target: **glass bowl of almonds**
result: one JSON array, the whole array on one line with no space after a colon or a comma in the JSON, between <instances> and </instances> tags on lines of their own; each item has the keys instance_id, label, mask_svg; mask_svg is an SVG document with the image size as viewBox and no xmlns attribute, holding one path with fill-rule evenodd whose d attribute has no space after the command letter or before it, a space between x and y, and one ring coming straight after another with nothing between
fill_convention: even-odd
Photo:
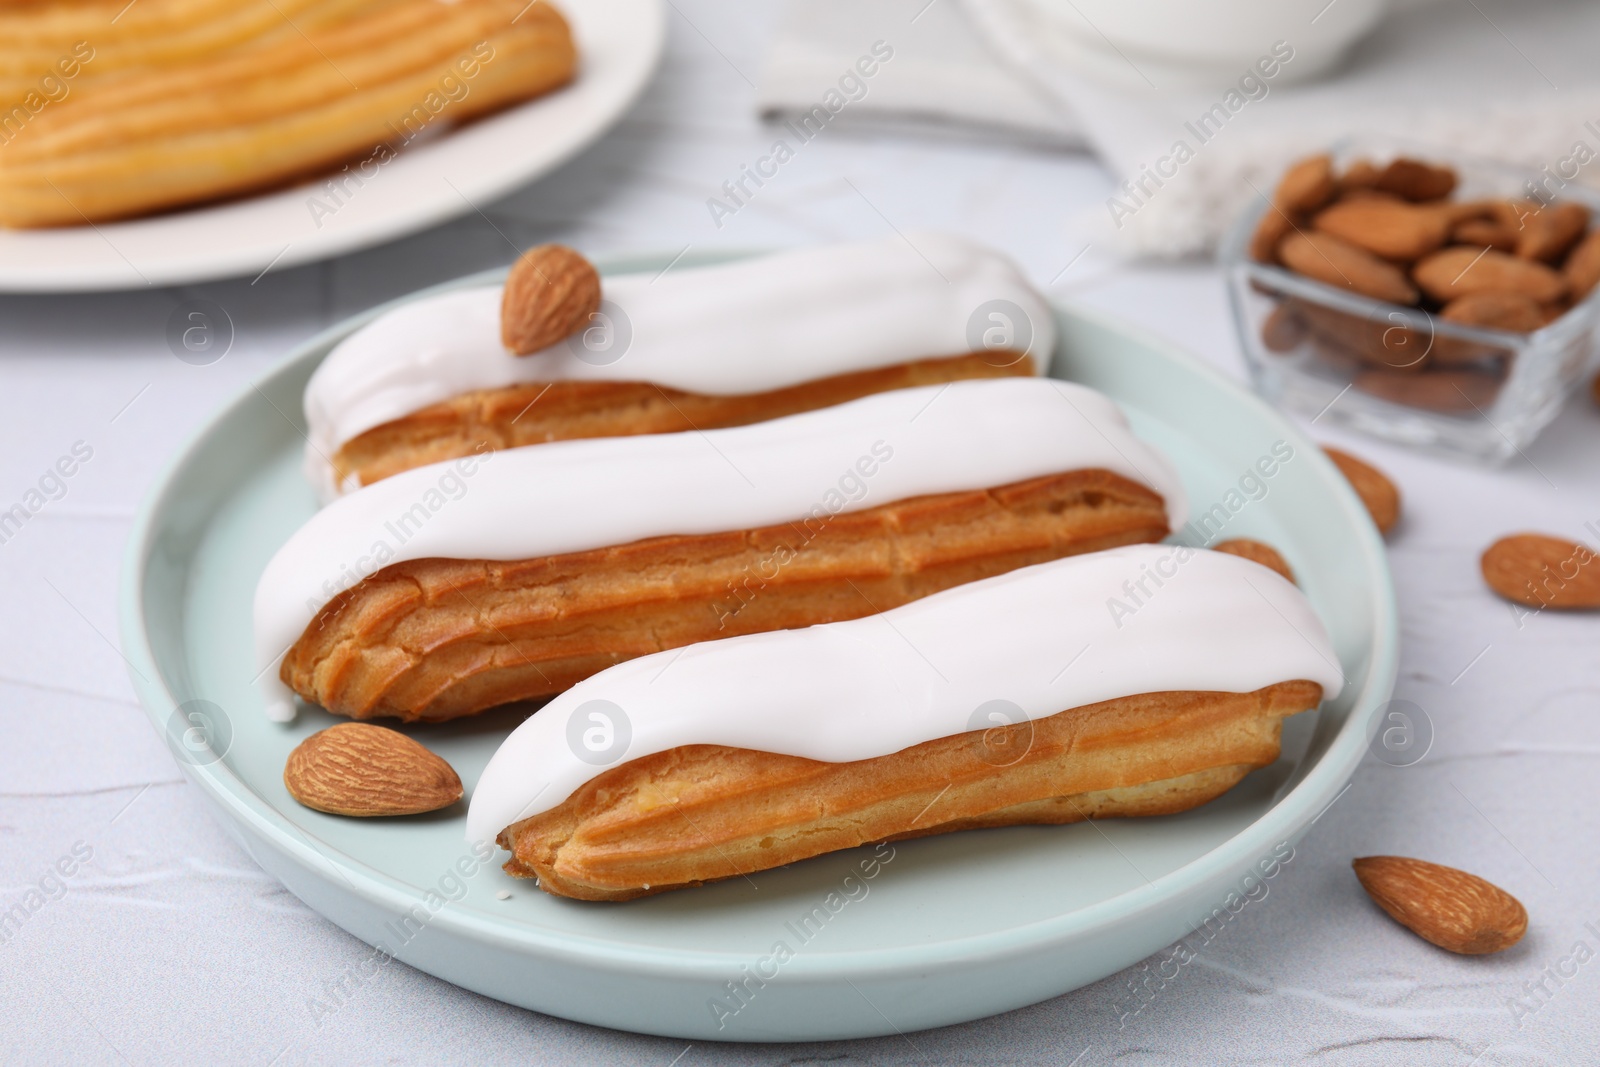
<instances>
[{"instance_id":1,"label":"glass bowl of almonds","mask_svg":"<svg viewBox=\"0 0 1600 1067\"><path fill-rule=\"evenodd\" d=\"M1257 391L1281 406L1391 440L1498 464L1517 454L1549 423L1594 360L1600 267L1600 197L1561 176L1568 159L1536 172L1479 161L1442 149L1363 140L1298 161L1286 171L1268 203L1260 199L1227 236L1222 252L1236 325Z\"/></svg>"}]
</instances>

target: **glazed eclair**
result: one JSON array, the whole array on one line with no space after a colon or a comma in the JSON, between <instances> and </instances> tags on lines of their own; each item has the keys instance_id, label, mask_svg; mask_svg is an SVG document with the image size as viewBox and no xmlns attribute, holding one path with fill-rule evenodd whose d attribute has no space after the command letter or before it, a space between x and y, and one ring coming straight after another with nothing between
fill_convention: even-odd
<instances>
[{"instance_id":1,"label":"glazed eclair","mask_svg":"<svg viewBox=\"0 0 1600 1067\"><path fill-rule=\"evenodd\" d=\"M747 424L853 400L873 393L963 379L1042 374L1054 345L1055 323L1049 305L1008 258L952 234L917 233L880 240L805 248L719 265L600 277L576 252L553 245L530 250L512 269L506 285L455 290L413 300L376 318L335 347L307 384L304 405L308 426L307 475L324 500L413 467L482 451L579 438L702 430Z\"/></svg>"},{"instance_id":2,"label":"glazed eclair","mask_svg":"<svg viewBox=\"0 0 1600 1067\"><path fill-rule=\"evenodd\" d=\"M505 869L554 894L588 900L622 900L755 872L857 845L981 827L1176 813L1213 799L1279 755L1281 721L1339 693L1344 680L1335 651L1304 595L1276 572L1242 557L1172 545L1139 545L1044 563L948 590L879 615L820 626L713 641L620 664L573 687L520 725L497 751L473 790L467 828L469 840L495 839L512 854ZM1151 592L1130 615L1109 609L1135 580Z\"/></svg>"},{"instance_id":3,"label":"glazed eclair","mask_svg":"<svg viewBox=\"0 0 1600 1067\"><path fill-rule=\"evenodd\" d=\"M477 455L400 474L338 500L312 517L272 558L259 582L255 602L256 642L270 710L281 717L291 714L290 691L329 710L357 718L448 719L515 700L552 694L624 659L734 634L804 626L877 612L955 585L1049 559L1160 538L1184 522L1184 491L1165 458L1133 435L1120 408L1094 390L1048 378L964 382L878 394L822 410L726 430L571 441Z\"/></svg>"}]
</instances>

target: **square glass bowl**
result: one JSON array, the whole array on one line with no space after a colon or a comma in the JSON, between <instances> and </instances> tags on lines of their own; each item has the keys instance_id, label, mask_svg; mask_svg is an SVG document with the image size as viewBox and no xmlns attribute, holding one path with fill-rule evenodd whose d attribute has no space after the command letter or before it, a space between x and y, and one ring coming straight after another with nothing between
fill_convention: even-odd
<instances>
[{"instance_id":1,"label":"square glass bowl","mask_svg":"<svg viewBox=\"0 0 1600 1067\"><path fill-rule=\"evenodd\" d=\"M1520 452L1549 423L1594 360L1600 287L1544 328L1527 334L1460 325L1442 320L1434 311L1379 301L1249 258L1250 240L1263 214L1276 208L1258 199L1226 236L1219 258L1227 278L1235 325L1257 393L1282 407L1404 444L1497 464ZM1576 201L1592 211L1591 226L1600 225L1600 195L1553 177L1557 161L1543 174L1481 161L1447 149L1376 140L1346 142L1333 152L1336 174L1363 157L1380 166L1399 155L1454 167L1459 179L1451 200L1529 198L1529 182L1548 191L1543 198Z\"/></svg>"}]
</instances>

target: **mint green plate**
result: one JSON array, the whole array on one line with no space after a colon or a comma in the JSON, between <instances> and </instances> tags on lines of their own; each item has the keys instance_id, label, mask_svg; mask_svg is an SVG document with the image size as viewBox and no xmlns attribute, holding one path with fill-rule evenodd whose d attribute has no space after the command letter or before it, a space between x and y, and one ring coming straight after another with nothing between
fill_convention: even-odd
<instances>
[{"instance_id":1,"label":"mint green plate","mask_svg":"<svg viewBox=\"0 0 1600 1067\"><path fill-rule=\"evenodd\" d=\"M1061 307L1053 374L1098 388L1123 403L1140 435L1162 447L1178 466L1198 515L1222 503L1226 537L1253 536L1281 549L1331 633L1349 683L1340 698L1286 723L1283 757L1216 801L1181 816L962 833L886 846L870 880L858 876L872 849L835 854L737 880L617 906L552 898L475 857L464 840L465 803L434 815L385 820L345 819L300 808L282 786L282 769L293 746L336 719L315 709L287 727L267 721L252 683L251 601L256 582L271 554L315 509L301 474L301 393L308 376L332 346L383 308L325 331L216 415L176 459L144 503L127 550L121 598L122 641L143 706L235 839L303 901L350 933L419 969L509 1003L584 1022L694 1040L814 1040L888 1034L966 1021L1047 999L1115 972L1188 934L1233 895L1252 891L1251 871L1292 844L1336 797L1356 768L1397 672L1397 622L1383 546L1355 495L1317 448L1260 401L1182 352L1083 310ZM531 710L526 706L408 732L450 761L470 790L499 742ZM1280 440L1295 450L1260 498L1229 512L1228 489ZM608 272L664 269L666 256L611 263ZM495 281L488 273L440 288Z\"/></svg>"}]
</instances>

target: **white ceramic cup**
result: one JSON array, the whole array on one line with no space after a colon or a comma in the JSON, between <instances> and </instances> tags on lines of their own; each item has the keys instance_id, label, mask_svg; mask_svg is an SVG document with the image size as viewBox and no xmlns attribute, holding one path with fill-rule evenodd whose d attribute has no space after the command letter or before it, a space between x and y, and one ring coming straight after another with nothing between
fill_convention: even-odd
<instances>
[{"instance_id":1,"label":"white ceramic cup","mask_svg":"<svg viewBox=\"0 0 1600 1067\"><path fill-rule=\"evenodd\" d=\"M1293 60L1282 67L1282 81L1301 81L1324 74L1340 61L1351 45L1371 30L1391 6L1390 0L1215 0L1206 4L1187 0L1026 0L1056 31L1057 44L1067 46L1073 54L1068 60L1079 73L1116 85L1149 86L1163 91L1208 88L1232 82L1281 41L1293 48Z\"/></svg>"}]
</instances>

